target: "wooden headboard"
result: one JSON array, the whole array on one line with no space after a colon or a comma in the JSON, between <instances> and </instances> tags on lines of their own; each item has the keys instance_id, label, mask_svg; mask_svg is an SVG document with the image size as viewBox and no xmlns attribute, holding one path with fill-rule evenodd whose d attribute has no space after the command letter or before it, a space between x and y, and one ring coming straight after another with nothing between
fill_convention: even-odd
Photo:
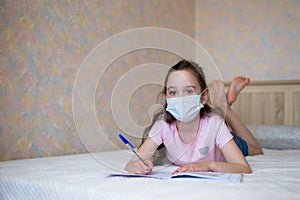
<instances>
[{"instance_id":1,"label":"wooden headboard","mask_svg":"<svg viewBox=\"0 0 300 200\"><path fill-rule=\"evenodd\" d=\"M252 81L240 94L237 101L233 105L232 107L245 123L251 125L287 125L300 126L300 80L282 80L280 81ZM228 87L229 83L225 83L225 87Z\"/></svg>"}]
</instances>

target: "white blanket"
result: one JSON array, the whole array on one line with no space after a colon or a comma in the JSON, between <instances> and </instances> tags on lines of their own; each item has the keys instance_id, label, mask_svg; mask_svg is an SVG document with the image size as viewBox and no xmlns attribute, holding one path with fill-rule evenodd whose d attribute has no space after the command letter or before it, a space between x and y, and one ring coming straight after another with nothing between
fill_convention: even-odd
<instances>
[{"instance_id":1,"label":"white blanket","mask_svg":"<svg viewBox=\"0 0 300 200\"><path fill-rule=\"evenodd\" d=\"M244 175L241 183L228 183L200 181L196 179L174 180L161 180L145 178L129 178L115 177L111 178L105 177L111 173L120 172L132 155L131 152L125 151L104 152L96 154L86 154L54 157L0 162L0 199L98 199L173 199L232 199L244 200L275 199L300 199L300 150L268 150L264 149L264 155L259 156L247 157L254 173Z\"/></svg>"}]
</instances>

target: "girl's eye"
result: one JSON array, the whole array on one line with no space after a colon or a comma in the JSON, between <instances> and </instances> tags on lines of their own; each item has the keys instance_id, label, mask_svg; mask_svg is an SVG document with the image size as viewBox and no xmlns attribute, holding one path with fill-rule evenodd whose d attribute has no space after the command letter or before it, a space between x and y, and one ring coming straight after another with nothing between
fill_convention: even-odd
<instances>
[{"instance_id":1,"label":"girl's eye","mask_svg":"<svg viewBox=\"0 0 300 200\"><path fill-rule=\"evenodd\" d=\"M189 94L193 94L195 92L192 90L188 90L184 93Z\"/></svg>"},{"instance_id":2,"label":"girl's eye","mask_svg":"<svg viewBox=\"0 0 300 200\"><path fill-rule=\"evenodd\" d=\"M171 91L168 93L172 96L176 95L176 91Z\"/></svg>"}]
</instances>

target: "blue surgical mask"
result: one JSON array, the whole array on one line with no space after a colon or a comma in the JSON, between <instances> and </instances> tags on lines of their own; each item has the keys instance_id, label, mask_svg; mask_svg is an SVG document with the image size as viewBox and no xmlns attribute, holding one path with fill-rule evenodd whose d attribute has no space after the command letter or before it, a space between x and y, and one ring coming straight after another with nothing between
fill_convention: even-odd
<instances>
[{"instance_id":1,"label":"blue surgical mask","mask_svg":"<svg viewBox=\"0 0 300 200\"><path fill-rule=\"evenodd\" d=\"M181 97L167 98L167 106L166 110L169 112L178 120L185 123L190 122L195 119L203 106L200 100L201 96L201 94L199 95L192 95Z\"/></svg>"}]
</instances>

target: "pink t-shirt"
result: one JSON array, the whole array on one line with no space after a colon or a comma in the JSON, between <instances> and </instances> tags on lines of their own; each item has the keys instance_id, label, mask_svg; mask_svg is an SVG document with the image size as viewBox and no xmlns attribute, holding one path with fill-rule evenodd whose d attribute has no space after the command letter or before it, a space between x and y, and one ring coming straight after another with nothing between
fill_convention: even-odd
<instances>
[{"instance_id":1,"label":"pink t-shirt","mask_svg":"<svg viewBox=\"0 0 300 200\"><path fill-rule=\"evenodd\" d=\"M205 161L209 160L218 161L225 161L221 150L233 137L223 120L220 116L215 114L211 114L211 116L207 116L200 119L200 123L199 127L198 132L193 141L189 144L183 143L179 135L175 122L170 124L169 124L163 120L156 121L149 133L149 137L158 145L164 143L167 152L167 156L170 161L174 164L178 165L182 165L199 161Z\"/></svg>"}]
</instances>

